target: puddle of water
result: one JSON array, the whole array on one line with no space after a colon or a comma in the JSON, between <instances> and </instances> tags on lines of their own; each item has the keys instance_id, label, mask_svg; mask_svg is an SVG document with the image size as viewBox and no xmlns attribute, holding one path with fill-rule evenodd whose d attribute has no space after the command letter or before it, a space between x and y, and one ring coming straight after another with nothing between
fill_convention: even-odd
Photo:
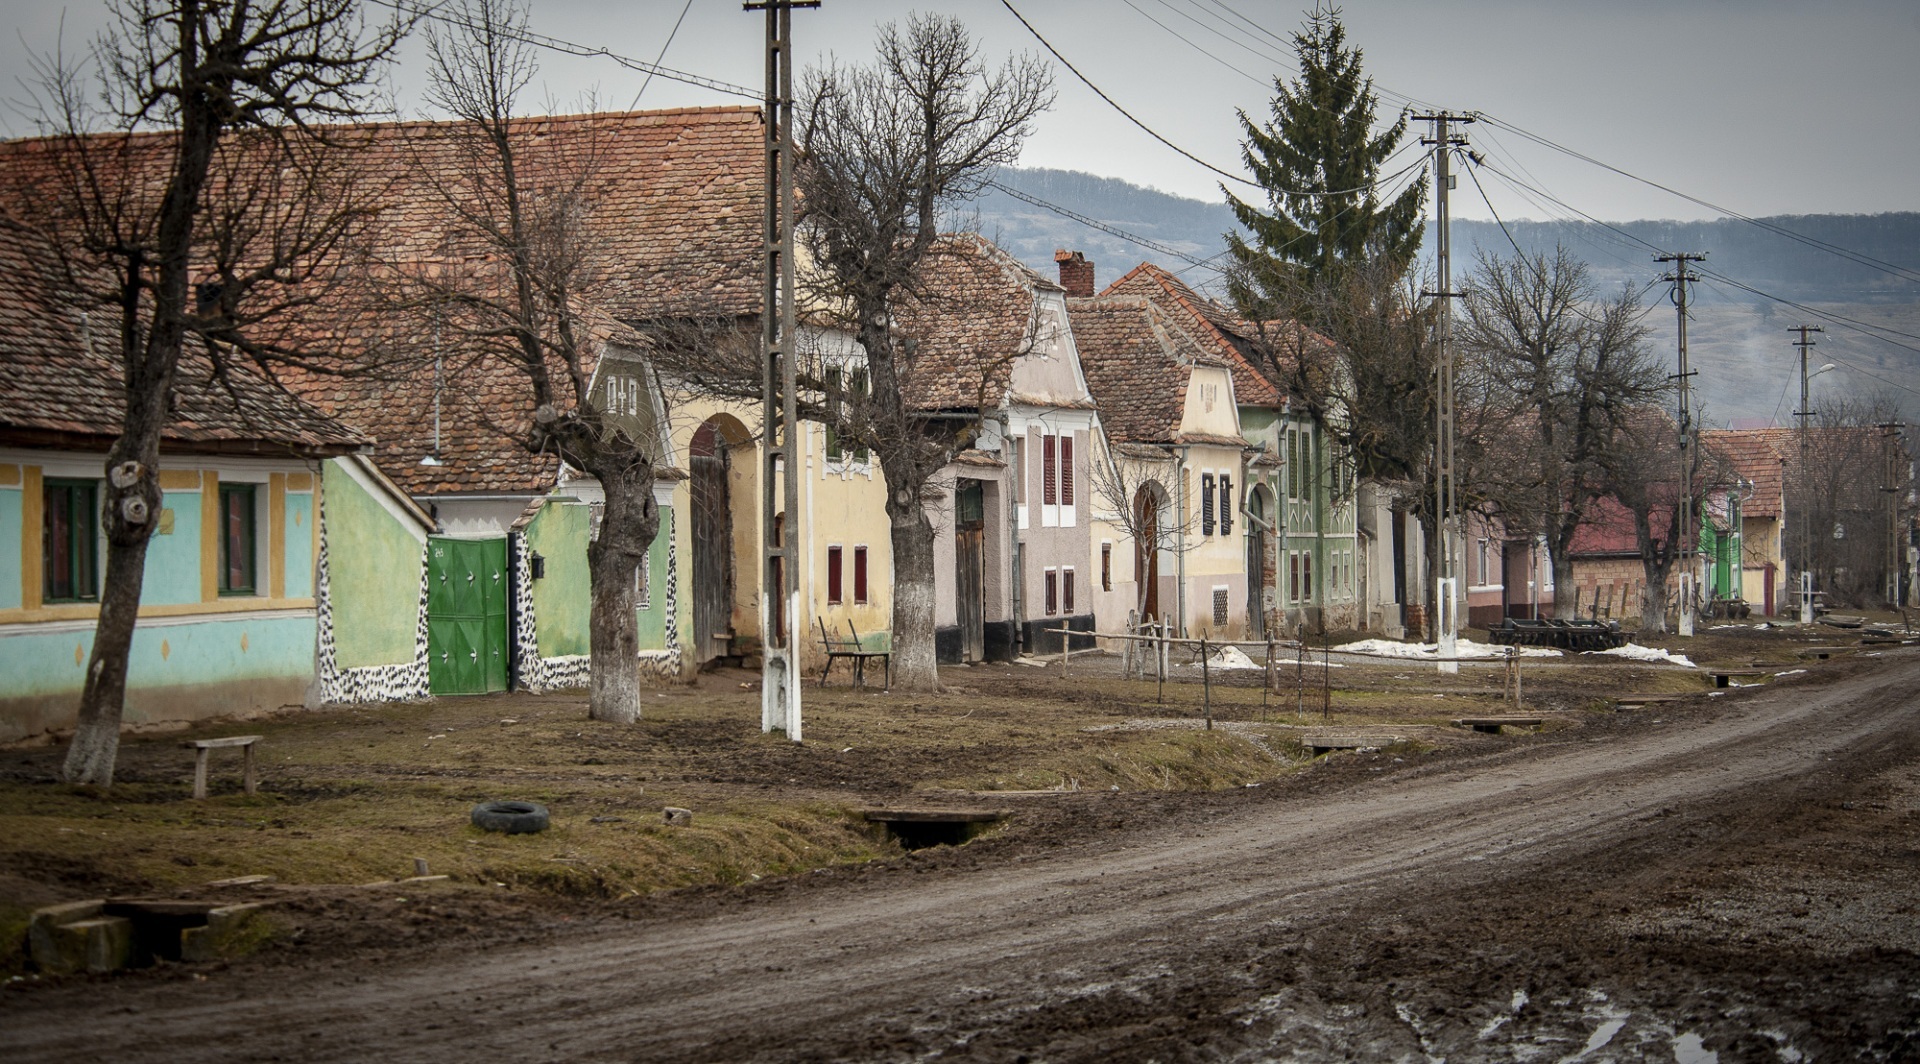
<instances>
[{"instance_id":1,"label":"puddle of water","mask_svg":"<svg viewBox=\"0 0 1920 1064\"><path fill-rule=\"evenodd\" d=\"M1694 1032L1688 1031L1675 1036L1670 1044L1677 1064L1719 1064L1717 1052L1706 1049L1700 1036Z\"/></svg>"}]
</instances>

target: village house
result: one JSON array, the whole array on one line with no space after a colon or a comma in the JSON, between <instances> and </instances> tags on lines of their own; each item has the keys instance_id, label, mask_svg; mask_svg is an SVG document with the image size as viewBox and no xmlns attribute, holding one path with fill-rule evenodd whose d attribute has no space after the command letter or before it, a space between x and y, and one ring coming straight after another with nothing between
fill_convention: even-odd
<instances>
[{"instance_id":1,"label":"village house","mask_svg":"<svg viewBox=\"0 0 1920 1064\"><path fill-rule=\"evenodd\" d=\"M935 531L937 657L943 663L1011 659L1021 653L1057 651L1063 638L1048 629L1093 630L1093 602L1088 564L1092 509L1087 473L1099 424L1070 325L1064 291L977 234L945 237L927 260L926 290L938 296L902 307L903 328L919 345L912 379L903 385L916 415L971 424L963 433L971 441L935 477L936 496L927 506Z\"/></svg>"},{"instance_id":2,"label":"village house","mask_svg":"<svg viewBox=\"0 0 1920 1064\"><path fill-rule=\"evenodd\" d=\"M1332 453L1322 426L1293 402L1268 350L1285 345L1268 342L1275 332L1247 322L1219 303L1202 297L1171 272L1151 263L1142 263L1100 292L1101 297L1134 296L1153 302L1167 321L1176 323L1210 359L1230 367L1241 434L1254 449L1235 505L1242 510L1272 501L1272 511L1249 514L1248 527L1270 527L1276 539L1275 556L1261 565L1263 584L1259 606L1250 616L1250 631L1259 635L1268 616L1279 619L1288 635L1306 629L1363 628L1379 622L1362 605L1370 576L1375 587L1393 587L1389 573L1373 571L1358 527L1357 484L1349 462ZM1299 326L1284 322L1277 327L1290 337ZM1090 264L1085 295L1093 295ZM1264 487L1266 492L1248 496L1255 487ZM1325 342L1312 336L1316 348Z\"/></svg>"},{"instance_id":3,"label":"village house","mask_svg":"<svg viewBox=\"0 0 1920 1064\"><path fill-rule=\"evenodd\" d=\"M420 550L427 518L362 456L368 439L240 369L216 384L205 352L189 348L179 374L175 418L162 435L160 480L163 498L150 546L129 670L126 719L133 726L270 710L314 700L343 662L424 678L424 660L416 651ZM72 726L97 621L105 548L99 515L105 454L122 422L117 334L65 284L51 245L0 212L0 261L10 282L0 296L0 359L9 385L0 391L0 677L0 742ZM396 576L410 592L399 610L372 587L390 558L372 543L396 536L407 541ZM352 561L346 566L328 562L329 537ZM337 643L331 636L342 617L350 619Z\"/></svg>"},{"instance_id":4,"label":"village house","mask_svg":"<svg viewBox=\"0 0 1920 1064\"><path fill-rule=\"evenodd\" d=\"M1243 496L1237 486L1246 483L1248 443L1241 435L1231 367L1215 359L1153 303L1141 296L1111 295L1068 300L1085 374L1100 410L1103 433L1093 464L1091 502L1096 527L1094 611L1099 631L1123 631L1130 616L1171 620L1178 630L1229 638L1259 638L1258 608L1274 551L1271 516L1276 511L1270 487L1258 483ZM1085 261L1062 251L1063 275Z\"/></svg>"}]
</instances>

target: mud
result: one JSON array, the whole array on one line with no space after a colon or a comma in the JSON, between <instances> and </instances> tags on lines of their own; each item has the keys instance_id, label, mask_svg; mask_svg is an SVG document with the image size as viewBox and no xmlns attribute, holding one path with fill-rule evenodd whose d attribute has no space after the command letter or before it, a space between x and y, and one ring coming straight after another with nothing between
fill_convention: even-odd
<instances>
[{"instance_id":1,"label":"mud","mask_svg":"<svg viewBox=\"0 0 1920 1064\"><path fill-rule=\"evenodd\" d=\"M1439 756L1347 755L1275 785L1211 794L1087 794L1016 798L1019 829L969 845L736 889L687 892L627 905L516 902L482 892L387 889L375 903L316 891L285 901L304 937L232 966L75 981L0 994L0 1038L11 1060L837 1060L1118 1060L1779 1061L1920 1059L1920 656L1904 651L1827 672L1835 681L1739 692L1682 715L1648 710L1548 736L1473 740Z\"/></svg>"}]
</instances>

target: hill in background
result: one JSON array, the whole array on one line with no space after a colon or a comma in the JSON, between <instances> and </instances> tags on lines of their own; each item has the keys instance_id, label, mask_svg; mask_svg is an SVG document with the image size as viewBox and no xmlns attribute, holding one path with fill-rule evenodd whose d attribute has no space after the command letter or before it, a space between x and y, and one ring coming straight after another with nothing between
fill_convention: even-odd
<instances>
[{"instance_id":1,"label":"hill in background","mask_svg":"<svg viewBox=\"0 0 1920 1064\"><path fill-rule=\"evenodd\" d=\"M1798 324L1826 324L1813 364L1842 363L1815 383L1815 409L1823 392L1888 393L1899 401L1910 421L1920 417L1920 283L1907 278L1920 277L1920 212L1871 215L1800 215L1760 220L1805 238L1803 242L1745 221L1507 222L1455 221L1455 280L1469 273L1477 250L1510 255L1515 244L1532 254L1564 243L1586 262L1604 291L1645 288L1656 349L1675 351L1675 314L1658 279L1665 271L1647 247L1708 253L1708 277L1694 289L1689 350L1709 423L1769 421L1785 424L1797 405L1798 360L1785 329ZM1116 179L1063 170L1015 169L1001 173L1000 184L1100 223L1087 225L993 188L975 206L979 230L1042 274L1055 277L1054 250L1080 250L1095 263L1102 287L1142 261L1157 262L1203 292L1219 295L1225 233L1236 225L1223 200L1211 203L1176 196ZM1894 330L1890 343L1822 315ZM1806 306L1814 315L1743 289L1739 285ZM1883 264L1864 263L1811 244L1833 246ZM1110 230L1135 234L1168 250L1147 248Z\"/></svg>"}]
</instances>

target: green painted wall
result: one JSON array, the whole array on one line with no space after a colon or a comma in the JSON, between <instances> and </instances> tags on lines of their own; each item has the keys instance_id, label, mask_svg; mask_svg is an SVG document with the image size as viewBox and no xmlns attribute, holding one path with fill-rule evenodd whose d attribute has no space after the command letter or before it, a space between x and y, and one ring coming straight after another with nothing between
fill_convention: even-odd
<instances>
[{"instance_id":1,"label":"green painted wall","mask_svg":"<svg viewBox=\"0 0 1920 1064\"><path fill-rule=\"evenodd\" d=\"M641 650L666 650L665 630L669 548L674 532L674 516L671 507L661 506L660 511L660 527L649 550L650 603L648 608L637 611L638 629L638 644ZM677 624L689 623L676 620Z\"/></svg>"},{"instance_id":2,"label":"green painted wall","mask_svg":"<svg viewBox=\"0 0 1920 1064\"><path fill-rule=\"evenodd\" d=\"M17 488L0 489L0 608L19 608L22 604L22 574L20 570L22 543L22 490Z\"/></svg>"},{"instance_id":3,"label":"green painted wall","mask_svg":"<svg viewBox=\"0 0 1920 1064\"><path fill-rule=\"evenodd\" d=\"M162 507L173 514L172 533L154 535L149 542L141 600L143 605L188 604L202 602L201 571L202 549L202 492L181 490L164 492Z\"/></svg>"},{"instance_id":4,"label":"green painted wall","mask_svg":"<svg viewBox=\"0 0 1920 1064\"><path fill-rule=\"evenodd\" d=\"M591 519L591 507L577 503L550 503L541 508L525 531L529 548L544 557L544 577L531 583L539 655L545 658L588 654L591 590L586 549Z\"/></svg>"},{"instance_id":5,"label":"green painted wall","mask_svg":"<svg viewBox=\"0 0 1920 1064\"><path fill-rule=\"evenodd\" d=\"M289 598L306 598L314 595L314 572L313 497L309 494L288 493L285 504L285 596Z\"/></svg>"},{"instance_id":6,"label":"green painted wall","mask_svg":"<svg viewBox=\"0 0 1920 1064\"><path fill-rule=\"evenodd\" d=\"M424 545L393 515L338 466L338 461L328 461L324 473L323 496L330 562L330 595L337 664L344 668L412 661L414 655Z\"/></svg>"}]
</instances>

